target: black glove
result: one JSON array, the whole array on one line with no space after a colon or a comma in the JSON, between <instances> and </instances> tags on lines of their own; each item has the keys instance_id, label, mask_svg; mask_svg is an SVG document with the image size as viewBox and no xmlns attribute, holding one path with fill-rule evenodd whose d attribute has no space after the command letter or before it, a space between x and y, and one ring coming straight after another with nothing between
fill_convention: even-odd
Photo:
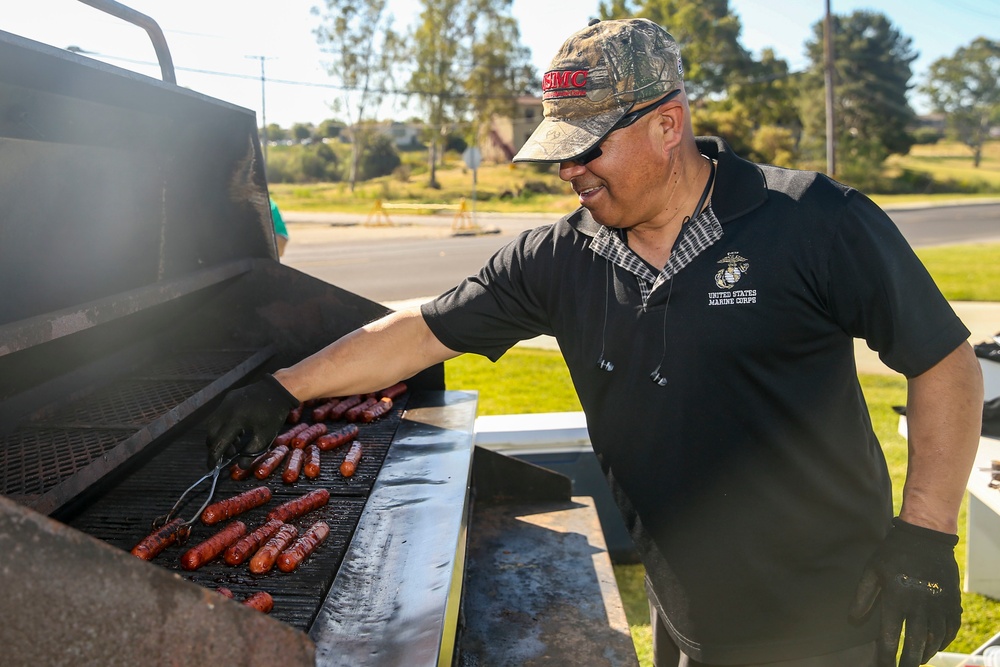
<instances>
[{"instance_id":1,"label":"black glove","mask_svg":"<svg viewBox=\"0 0 1000 667\"><path fill-rule=\"evenodd\" d=\"M960 627L962 610L958 567L953 551L959 537L906 523L897 517L892 520L893 526L865 567L850 610L851 619L857 622L869 614L877 599L881 597L881 631L877 642L879 667L894 667L903 622L907 625L899 667L916 667L926 662L954 639Z\"/></svg>"},{"instance_id":2,"label":"black glove","mask_svg":"<svg viewBox=\"0 0 1000 667\"><path fill-rule=\"evenodd\" d=\"M267 448L287 418L289 411L299 405L299 401L293 396L271 375L266 375L263 380L228 393L220 405L207 421L208 467L213 468L232 445L234 451L241 454L237 462L242 468L248 468L255 458Z\"/></svg>"}]
</instances>

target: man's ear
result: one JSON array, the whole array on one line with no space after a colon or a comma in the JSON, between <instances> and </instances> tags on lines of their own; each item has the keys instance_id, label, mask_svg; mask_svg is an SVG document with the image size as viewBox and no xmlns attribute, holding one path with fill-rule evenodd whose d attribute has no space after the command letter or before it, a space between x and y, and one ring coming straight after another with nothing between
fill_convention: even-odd
<instances>
[{"instance_id":1,"label":"man's ear","mask_svg":"<svg viewBox=\"0 0 1000 667\"><path fill-rule=\"evenodd\" d=\"M684 134L683 129L687 120L687 107L677 101L673 101L662 106L657 112L657 120L662 139L664 149L669 151L677 147L681 142Z\"/></svg>"},{"instance_id":2,"label":"man's ear","mask_svg":"<svg viewBox=\"0 0 1000 667\"><path fill-rule=\"evenodd\" d=\"M676 148L684 135L683 130L687 112L683 104L675 103L670 104L664 104L662 108L657 111L660 130L663 134L664 148L671 149Z\"/></svg>"}]
</instances>

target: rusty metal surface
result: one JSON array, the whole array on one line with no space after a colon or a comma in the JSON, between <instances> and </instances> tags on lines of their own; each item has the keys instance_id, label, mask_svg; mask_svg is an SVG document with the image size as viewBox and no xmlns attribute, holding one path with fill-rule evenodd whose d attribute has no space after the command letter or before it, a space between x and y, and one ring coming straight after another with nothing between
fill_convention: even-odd
<instances>
[{"instance_id":1,"label":"rusty metal surface","mask_svg":"<svg viewBox=\"0 0 1000 667\"><path fill-rule=\"evenodd\" d=\"M305 634L146 562L8 500L0 496L0 618L0 644L3 648L3 664L11 667L76 665L129 666L139 665L232 666L303 666L315 664L315 646Z\"/></svg>"},{"instance_id":2,"label":"rusty metal surface","mask_svg":"<svg viewBox=\"0 0 1000 667\"><path fill-rule=\"evenodd\" d=\"M351 597L330 594L308 633L317 645L318 665L366 665L418 667L442 664L450 665L464 562L468 501L477 395L473 392L432 391L413 394L351 544L331 589L356 591Z\"/></svg>"},{"instance_id":3,"label":"rusty metal surface","mask_svg":"<svg viewBox=\"0 0 1000 667\"><path fill-rule=\"evenodd\" d=\"M466 622L461 636L459 666L470 667L494 665L600 667L634 667L638 662L592 497L575 497L569 501L522 504L475 505L472 517L463 613Z\"/></svg>"}]
</instances>

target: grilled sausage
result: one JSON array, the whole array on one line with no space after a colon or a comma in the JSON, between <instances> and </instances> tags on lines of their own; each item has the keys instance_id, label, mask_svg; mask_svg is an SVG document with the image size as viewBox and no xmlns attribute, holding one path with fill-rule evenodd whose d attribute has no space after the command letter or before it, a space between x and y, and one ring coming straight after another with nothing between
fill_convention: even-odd
<instances>
[{"instance_id":1,"label":"grilled sausage","mask_svg":"<svg viewBox=\"0 0 1000 667\"><path fill-rule=\"evenodd\" d=\"M319 447L314 443L305 448L305 462L303 468L304 473L309 479L314 479L320 476L321 470L321 460Z\"/></svg>"},{"instance_id":2,"label":"grilled sausage","mask_svg":"<svg viewBox=\"0 0 1000 667\"><path fill-rule=\"evenodd\" d=\"M178 532L183 522L182 518L176 518L169 522L146 537L137 544L131 551L132 555L147 561L151 560L169 546L177 541L179 534Z\"/></svg>"},{"instance_id":3,"label":"grilled sausage","mask_svg":"<svg viewBox=\"0 0 1000 667\"><path fill-rule=\"evenodd\" d=\"M407 385L403 382L399 382L378 392L379 397L394 399L397 398L407 391Z\"/></svg>"},{"instance_id":4,"label":"grilled sausage","mask_svg":"<svg viewBox=\"0 0 1000 667\"><path fill-rule=\"evenodd\" d=\"M240 521L235 521L204 541L187 550L181 557L181 566L187 570L194 570L199 568L212 560L222 553L248 531L246 525Z\"/></svg>"},{"instance_id":5,"label":"grilled sausage","mask_svg":"<svg viewBox=\"0 0 1000 667\"><path fill-rule=\"evenodd\" d=\"M296 448L291 450L287 458L285 470L282 475L283 482L287 484L291 484L297 481L300 475L303 463L304 453L303 449Z\"/></svg>"},{"instance_id":6,"label":"grilled sausage","mask_svg":"<svg viewBox=\"0 0 1000 667\"><path fill-rule=\"evenodd\" d=\"M282 445L289 446L293 438L300 433L310 427L310 425L306 423L302 423L296 425L290 429L276 436L272 444L276 447Z\"/></svg>"},{"instance_id":7,"label":"grilled sausage","mask_svg":"<svg viewBox=\"0 0 1000 667\"><path fill-rule=\"evenodd\" d=\"M290 443L293 448L302 449L319 437L327 433L327 426L321 423L315 424L304 430L295 436Z\"/></svg>"},{"instance_id":8,"label":"grilled sausage","mask_svg":"<svg viewBox=\"0 0 1000 667\"><path fill-rule=\"evenodd\" d=\"M330 531L329 525L321 521L314 524L288 548L280 554L277 560L277 567L282 572L289 573L295 570L327 537Z\"/></svg>"},{"instance_id":9,"label":"grilled sausage","mask_svg":"<svg viewBox=\"0 0 1000 667\"><path fill-rule=\"evenodd\" d=\"M329 500L330 495L328 490L320 488L310 492L300 497L289 501L277 507L268 514L268 519L275 519L285 522L293 520L313 510L326 505Z\"/></svg>"},{"instance_id":10,"label":"grilled sausage","mask_svg":"<svg viewBox=\"0 0 1000 667\"><path fill-rule=\"evenodd\" d=\"M223 587L216 588L216 592L230 599L234 599L234 594L229 588Z\"/></svg>"},{"instance_id":11,"label":"grilled sausage","mask_svg":"<svg viewBox=\"0 0 1000 667\"><path fill-rule=\"evenodd\" d=\"M275 534L283 524L277 520L269 520L264 524L248 535L242 537L234 544L227 548L224 554L224 561L231 566L236 566L242 563L249 557L258 550L261 545Z\"/></svg>"},{"instance_id":12,"label":"grilled sausage","mask_svg":"<svg viewBox=\"0 0 1000 667\"><path fill-rule=\"evenodd\" d=\"M343 417L344 413L351 408L361 403L365 398L361 395L352 395L342 399L330 412L328 415L328 420L337 420Z\"/></svg>"},{"instance_id":13,"label":"grilled sausage","mask_svg":"<svg viewBox=\"0 0 1000 667\"><path fill-rule=\"evenodd\" d=\"M374 397L369 397L362 402L348 410L344 415L345 419L350 422L357 422L364 410L368 409L377 403L378 399Z\"/></svg>"},{"instance_id":14,"label":"grilled sausage","mask_svg":"<svg viewBox=\"0 0 1000 667\"><path fill-rule=\"evenodd\" d=\"M286 421L291 424L296 424L300 421L304 408L305 407L301 404L291 410L290 410L288 415Z\"/></svg>"},{"instance_id":15,"label":"grilled sausage","mask_svg":"<svg viewBox=\"0 0 1000 667\"><path fill-rule=\"evenodd\" d=\"M324 403L313 409L312 414L313 421L316 423L323 422L328 418L329 414L336 406L340 401L340 399L334 398Z\"/></svg>"},{"instance_id":16,"label":"grilled sausage","mask_svg":"<svg viewBox=\"0 0 1000 667\"><path fill-rule=\"evenodd\" d=\"M251 559L249 565L250 572L254 574L264 574L272 568L279 554L294 540L298 533L296 527L290 524L284 524L279 529L254 555Z\"/></svg>"},{"instance_id":17,"label":"grilled sausage","mask_svg":"<svg viewBox=\"0 0 1000 667\"><path fill-rule=\"evenodd\" d=\"M365 423L369 423L388 413L393 408L393 399L385 397L370 407L361 412L360 420Z\"/></svg>"},{"instance_id":18,"label":"grilled sausage","mask_svg":"<svg viewBox=\"0 0 1000 667\"><path fill-rule=\"evenodd\" d=\"M286 456L289 451L288 446L280 445L271 450L268 456L255 468L254 473L255 477L262 480L266 478L273 472Z\"/></svg>"},{"instance_id":19,"label":"grilled sausage","mask_svg":"<svg viewBox=\"0 0 1000 667\"><path fill-rule=\"evenodd\" d=\"M230 474L232 480L239 481L243 481L247 479L251 476L258 465L266 459L270 452L271 451L265 451L254 460L249 467L245 469L240 467L238 463L234 463L230 469Z\"/></svg>"},{"instance_id":20,"label":"grilled sausage","mask_svg":"<svg viewBox=\"0 0 1000 667\"><path fill-rule=\"evenodd\" d=\"M322 436L316 440L317 447L325 452L335 448L352 441L357 435L359 431L358 426L353 424L349 424L336 431Z\"/></svg>"},{"instance_id":21,"label":"grilled sausage","mask_svg":"<svg viewBox=\"0 0 1000 667\"><path fill-rule=\"evenodd\" d=\"M271 595L264 591L259 591L254 593L241 603L249 607L266 614L272 610L273 606L273 599Z\"/></svg>"},{"instance_id":22,"label":"grilled sausage","mask_svg":"<svg viewBox=\"0 0 1000 667\"><path fill-rule=\"evenodd\" d=\"M272 494L269 488L265 486L260 486L246 491L238 495L212 504L204 509L201 518L202 522L206 525L213 525L267 503L271 498Z\"/></svg>"},{"instance_id":23,"label":"grilled sausage","mask_svg":"<svg viewBox=\"0 0 1000 667\"><path fill-rule=\"evenodd\" d=\"M360 441L354 441L350 449L340 467L341 474L345 477L351 477L355 472L362 455L362 446Z\"/></svg>"}]
</instances>

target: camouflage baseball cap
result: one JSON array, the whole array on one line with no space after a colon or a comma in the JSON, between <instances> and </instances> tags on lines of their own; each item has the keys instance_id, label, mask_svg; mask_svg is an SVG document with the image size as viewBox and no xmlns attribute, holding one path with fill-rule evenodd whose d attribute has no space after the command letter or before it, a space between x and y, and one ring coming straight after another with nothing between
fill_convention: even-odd
<instances>
[{"instance_id":1,"label":"camouflage baseball cap","mask_svg":"<svg viewBox=\"0 0 1000 667\"><path fill-rule=\"evenodd\" d=\"M683 87L683 70L679 46L668 32L648 19L625 19L594 22L568 39L554 58L542 79L543 120L514 158L513 162L560 162L573 159L585 153L605 136L627 112Z\"/></svg>"}]
</instances>

